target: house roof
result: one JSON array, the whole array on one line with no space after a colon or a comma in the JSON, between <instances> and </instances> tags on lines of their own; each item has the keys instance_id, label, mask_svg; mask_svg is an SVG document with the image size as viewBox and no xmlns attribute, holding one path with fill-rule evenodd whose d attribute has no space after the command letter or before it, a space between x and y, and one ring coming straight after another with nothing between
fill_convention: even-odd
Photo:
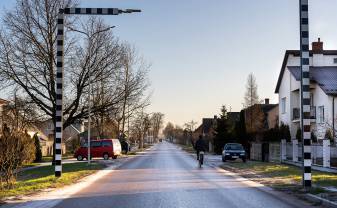
<instances>
[{"instance_id":1,"label":"house roof","mask_svg":"<svg viewBox=\"0 0 337 208\"><path fill-rule=\"evenodd\" d=\"M310 67L310 80L316 82L326 94L331 95L337 95L337 67L333 66L326 66L324 67ZM296 66L289 66L288 68L291 73L295 78L298 82L301 78L301 71L300 67Z\"/></svg>"},{"instance_id":2,"label":"house roof","mask_svg":"<svg viewBox=\"0 0 337 208\"><path fill-rule=\"evenodd\" d=\"M212 118L203 118L202 127L202 132L206 134L210 132L210 131L213 126L214 119Z\"/></svg>"},{"instance_id":3,"label":"house roof","mask_svg":"<svg viewBox=\"0 0 337 208\"><path fill-rule=\"evenodd\" d=\"M282 81L283 75L286 68L289 55L300 56L300 51L298 50L287 50L285 53L282 65L278 79L277 85L276 86L275 93L278 93L279 91L280 86ZM337 50L323 50L322 54L325 55L337 55ZM311 57L313 53L311 49L310 54Z\"/></svg>"},{"instance_id":4,"label":"house roof","mask_svg":"<svg viewBox=\"0 0 337 208\"><path fill-rule=\"evenodd\" d=\"M253 107L258 106L260 107L262 111L266 114L267 113L276 107L278 107L278 104L256 104L252 106L247 108L248 109L244 109L246 110Z\"/></svg>"}]
</instances>

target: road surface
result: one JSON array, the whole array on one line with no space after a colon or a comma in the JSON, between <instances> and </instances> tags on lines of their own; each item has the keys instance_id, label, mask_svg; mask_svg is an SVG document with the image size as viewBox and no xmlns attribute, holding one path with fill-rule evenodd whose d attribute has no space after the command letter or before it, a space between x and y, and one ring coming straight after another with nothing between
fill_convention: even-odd
<instances>
[{"instance_id":1,"label":"road surface","mask_svg":"<svg viewBox=\"0 0 337 208\"><path fill-rule=\"evenodd\" d=\"M87 188L81 191L69 198L64 200L55 207L62 208L66 207L77 208L93 208L104 207L127 208L210 208L226 207L231 208L240 207L244 208L251 207L271 207L275 208L282 207L294 207L294 205L289 204L288 200L278 198L266 192L251 186L230 176L220 172L213 168L206 165L201 169L198 168L196 160L176 146L169 143L164 142L155 146L149 151L137 157L126 163L111 173L98 180Z\"/></svg>"}]
</instances>

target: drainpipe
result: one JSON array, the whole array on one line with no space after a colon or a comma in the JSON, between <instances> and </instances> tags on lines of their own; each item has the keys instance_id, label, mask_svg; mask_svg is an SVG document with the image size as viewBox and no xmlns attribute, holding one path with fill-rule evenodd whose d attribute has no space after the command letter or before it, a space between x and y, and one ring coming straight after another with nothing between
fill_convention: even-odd
<instances>
[{"instance_id":1,"label":"drainpipe","mask_svg":"<svg viewBox=\"0 0 337 208\"><path fill-rule=\"evenodd\" d=\"M335 143L335 96L333 96L332 107L332 118L333 132L333 139Z\"/></svg>"}]
</instances>

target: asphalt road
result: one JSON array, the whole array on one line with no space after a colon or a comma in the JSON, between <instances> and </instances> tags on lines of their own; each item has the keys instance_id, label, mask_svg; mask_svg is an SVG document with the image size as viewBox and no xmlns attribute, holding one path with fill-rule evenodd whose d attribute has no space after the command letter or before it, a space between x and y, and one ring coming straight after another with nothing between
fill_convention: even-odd
<instances>
[{"instance_id":1,"label":"asphalt road","mask_svg":"<svg viewBox=\"0 0 337 208\"><path fill-rule=\"evenodd\" d=\"M69 198L64 200L55 207L87 208L105 207L126 208L210 208L226 207L230 208L241 207L245 208L250 207L295 207L287 199L279 198L274 195L247 184L206 165L202 169L198 168L197 161L188 154L182 151L174 145L164 142L157 145L151 150L131 160L113 172L96 181L87 188L81 191Z\"/></svg>"}]
</instances>

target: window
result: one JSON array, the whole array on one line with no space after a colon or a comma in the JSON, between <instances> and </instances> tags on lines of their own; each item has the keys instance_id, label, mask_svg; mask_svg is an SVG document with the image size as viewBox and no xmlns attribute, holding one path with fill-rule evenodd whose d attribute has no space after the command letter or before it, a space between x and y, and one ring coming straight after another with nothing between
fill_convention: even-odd
<instances>
[{"instance_id":1,"label":"window","mask_svg":"<svg viewBox=\"0 0 337 208\"><path fill-rule=\"evenodd\" d=\"M319 106L318 109L318 123L324 123L324 106Z\"/></svg>"},{"instance_id":2,"label":"window","mask_svg":"<svg viewBox=\"0 0 337 208\"><path fill-rule=\"evenodd\" d=\"M96 147L100 147L101 146L101 142L99 141L92 141L90 146L95 148Z\"/></svg>"},{"instance_id":3,"label":"window","mask_svg":"<svg viewBox=\"0 0 337 208\"><path fill-rule=\"evenodd\" d=\"M112 146L112 142L110 141L102 141L102 146L105 147L111 147Z\"/></svg>"},{"instance_id":4,"label":"window","mask_svg":"<svg viewBox=\"0 0 337 208\"><path fill-rule=\"evenodd\" d=\"M334 58L333 60L334 64L337 64L337 58Z\"/></svg>"},{"instance_id":5,"label":"window","mask_svg":"<svg viewBox=\"0 0 337 208\"><path fill-rule=\"evenodd\" d=\"M281 99L281 112L282 114L286 113L286 98L285 97Z\"/></svg>"}]
</instances>

